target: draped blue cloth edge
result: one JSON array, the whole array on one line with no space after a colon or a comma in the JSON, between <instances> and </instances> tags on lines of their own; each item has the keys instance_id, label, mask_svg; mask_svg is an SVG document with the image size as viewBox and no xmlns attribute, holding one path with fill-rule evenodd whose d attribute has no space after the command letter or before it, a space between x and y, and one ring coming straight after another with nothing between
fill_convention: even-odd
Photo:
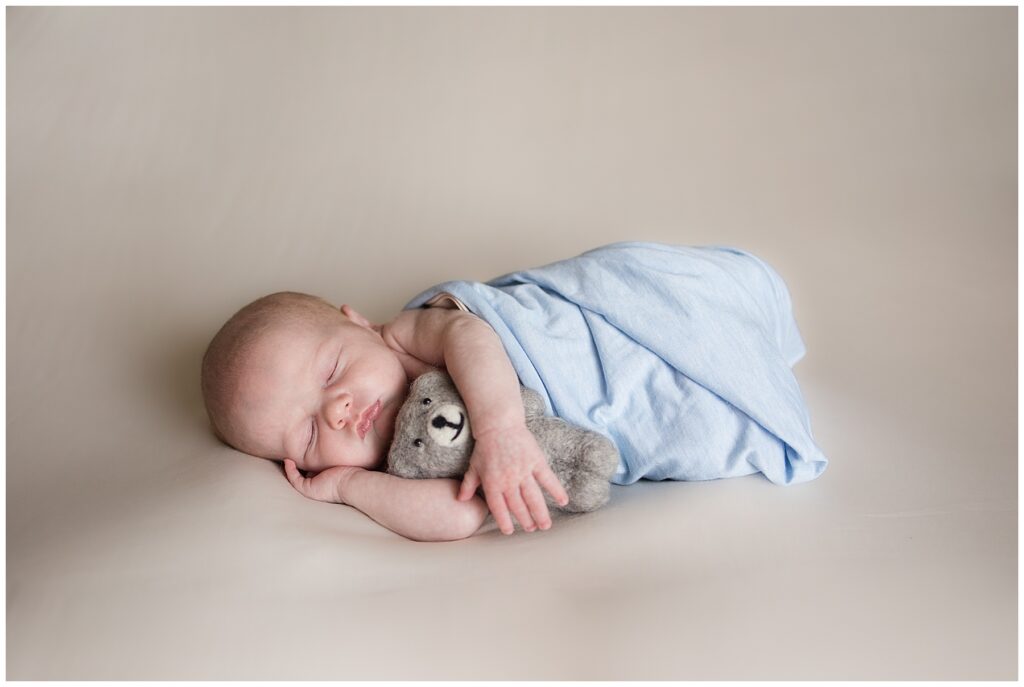
<instances>
[{"instance_id":1,"label":"draped blue cloth edge","mask_svg":"<svg viewBox=\"0 0 1024 687\"><path fill-rule=\"evenodd\" d=\"M486 282L451 280L426 289L407 303L405 309L421 307L441 294L450 294L496 330L523 385L541 392L550 413L607 435L618 445L623 458L613 481L624 485L640 479L715 479L759 472L774 483L791 484L815 479L827 467L827 459L812 438L808 412L791 367L805 354L785 282L768 264L744 250L726 247L691 247L639 242L610 244L545 266L510 273Z\"/></svg>"}]
</instances>

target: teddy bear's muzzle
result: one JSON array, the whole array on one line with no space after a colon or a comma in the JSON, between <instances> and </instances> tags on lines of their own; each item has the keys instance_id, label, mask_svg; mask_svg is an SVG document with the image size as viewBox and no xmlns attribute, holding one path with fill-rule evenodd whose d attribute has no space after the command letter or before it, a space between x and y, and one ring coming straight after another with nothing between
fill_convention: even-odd
<instances>
[{"instance_id":1,"label":"teddy bear's muzzle","mask_svg":"<svg viewBox=\"0 0 1024 687\"><path fill-rule=\"evenodd\" d=\"M453 404L446 404L434 410L430 417L428 431L434 442L443 447L457 447L466 442L470 434L468 420L462 408Z\"/></svg>"}]
</instances>

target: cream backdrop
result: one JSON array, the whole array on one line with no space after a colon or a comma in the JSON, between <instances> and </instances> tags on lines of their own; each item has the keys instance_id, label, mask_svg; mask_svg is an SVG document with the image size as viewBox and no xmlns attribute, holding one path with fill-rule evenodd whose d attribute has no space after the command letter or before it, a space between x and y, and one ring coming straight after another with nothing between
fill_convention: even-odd
<instances>
[{"instance_id":1,"label":"cream backdrop","mask_svg":"<svg viewBox=\"0 0 1024 687\"><path fill-rule=\"evenodd\" d=\"M1017 8L12 8L7 9L7 670L8 679L314 678L693 679L700 678L1015 678L1017 669L1017 233ZM644 483L614 490L610 505L591 516L559 519L550 532L503 538L491 524L470 540L448 544L408 543L350 508L303 500L275 466L219 446L207 428L198 393L198 360L219 323L249 299L278 289L306 290L386 319L419 289L449 278L481 279L573 255L607 241L640 240L743 246L774 264L789 284L809 355L796 368L829 469L814 483L782 489L759 477L704 483Z\"/></svg>"}]
</instances>

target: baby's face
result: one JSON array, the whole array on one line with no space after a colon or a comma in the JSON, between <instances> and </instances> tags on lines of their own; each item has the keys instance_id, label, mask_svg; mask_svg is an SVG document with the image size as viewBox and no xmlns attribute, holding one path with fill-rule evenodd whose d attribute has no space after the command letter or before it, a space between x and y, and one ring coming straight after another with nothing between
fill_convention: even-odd
<instances>
[{"instance_id":1,"label":"baby's face","mask_svg":"<svg viewBox=\"0 0 1024 687\"><path fill-rule=\"evenodd\" d=\"M350 321L339 314L333 321L306 322L272 328L260 338L245 361L232 413L239 448L254 455L275 459L292 458L300 469L317 472L333 466L375 467L382 461L393 433L395 418L408 390L407 376L397 356L373 329Z\"/></svg>"}]
</instances>

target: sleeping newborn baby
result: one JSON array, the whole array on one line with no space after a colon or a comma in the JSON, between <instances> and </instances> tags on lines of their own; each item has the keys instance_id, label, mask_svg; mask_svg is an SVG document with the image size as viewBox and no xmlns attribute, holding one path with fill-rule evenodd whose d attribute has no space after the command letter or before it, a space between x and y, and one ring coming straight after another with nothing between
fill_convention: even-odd
<instances>
[{"instance_id":1,"label":"sleeping newborn baby","mask_svg":"<svg viewBox=\"0 0 1024 687\"><path fill-rule=\"evenodd\" d=\"M689 248L646 243L620 243L536 269L509 274L489 282L448 281L419 294L388 324L374 325L347 304L338 309L318 297L288 292L268 295L242 308L215 335L202 362L202 391L213 429L222 441L252 455L282 461L290 484L309 498L352 505L395 532L417 540L451 540L472 535L490 511L503 534L514 532L512 515L524 530L549 529L551 522L543 491L562 506L568 499L526 423L519 383L540 393L547 412L609 437L622 455L613 482L626 485L642 478L699 480L759 473L781 485L814 479L827 463L811 436L807 412L790 368L804 353L784 283L766 264L744 251L722 248ZM409 382L427 370L446 368L465 403L476 444L462 483L446 479L406 480L380 471Z\"/></svg>"},{"instance_id":2,"label":"sleeping newborn baby","mask_svg":"<svg viewBox=\"0 0 1024 687\"><path fill-rule=\"evenodd\" d=\"M309 498L352 505L392 530L417 540L451 540L468 536L481 526L488 509L474 491L481 482L502 532L511 533L510 510L525 530L551 527L541 490L542 485L561 503L566 497L526 425L517 378L493 330L480 319L458 311L437 308L404 311L387 325L375 326L347 305L338 310L321 299L303 294L279 293L260 298L235 314L214 337L203 360L202 390L214 431L226 443L251 455L283 461L289 482ZM445 366L460 389L475 429L476 453L462 486L452 480L406 480L378 471L390 441L397 412L405 398L410 380L435 366Z\"/></svg>"}]
</instances>

